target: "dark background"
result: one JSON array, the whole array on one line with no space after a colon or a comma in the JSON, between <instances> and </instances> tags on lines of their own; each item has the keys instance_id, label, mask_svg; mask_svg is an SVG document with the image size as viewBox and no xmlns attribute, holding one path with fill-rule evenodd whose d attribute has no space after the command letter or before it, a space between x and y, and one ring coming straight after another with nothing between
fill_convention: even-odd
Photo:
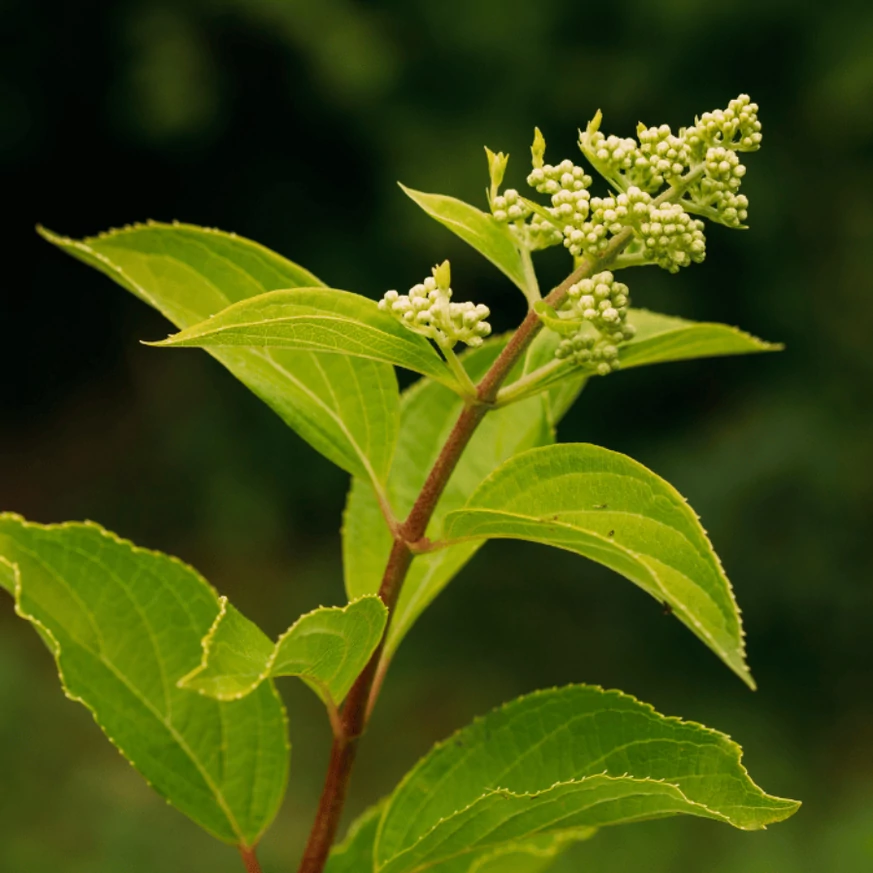
<instances>
[{"instance_id":1,"label":"dark background","mask_svg":"<svg viewBox=\"0 0 873 873\"><path fill-rule=\"evenodd\" d=\"M666 312L728 322L788 345L781 355L664 365L595 380L565 422L560 436L628 452L675 484L702 516L737 590L760 691L752 694L674 620L627 582L576 557L523 544L490 544L438 599L400 650L362 753L350 800L353 813L388 790L430 744L491 706L534 688L581 680L626 689L669 713L703 721L736 737L753 776L770 792L804 800L798 816L763 833L746 834L700 820L667 821L604 832L569 858L562 870L734 873L859 873L873 869L873 701L871 516L873 512L873 282L873 4L787 0L509 3L496 0L172 0L61 3L44 0L0 0L0 183L4 274L0 291L0 506L43 522L90 517L138 543L182 556L272 633L285 629L302 610L343 600L338 528L347 481L202 352L152 350L137 343L167 333L161 318L124 291L36 238L35 222L75 237L146 218L183 220L236 231L273 247L331 283L373 296L417 282L438 259L451 257L457 294L491 304L498 329L518 322L523 300L498 272L407 202L394 181L482 203L486 174L482 145L512 152L508 181L521 186L533 125L543 128L553 160L575 155L575 130L602 106L607 131L629 136L638 120L679 126L746 90L762 107L764 150L749 157L750 231L709 230L709 259L673 278L654 269L629 273L635 303ZM239 860L162 802L109 746L84 709L63 700L49 654L4 598L0 606L0 870L37 872L235 871ZM287 803L262 846L266 871L291 870L311 820L328 748L328 725L313 694L285 681L295 751ZM542 257L543 276L557 281L565 259Z\"/></svg>"}]
</instances>

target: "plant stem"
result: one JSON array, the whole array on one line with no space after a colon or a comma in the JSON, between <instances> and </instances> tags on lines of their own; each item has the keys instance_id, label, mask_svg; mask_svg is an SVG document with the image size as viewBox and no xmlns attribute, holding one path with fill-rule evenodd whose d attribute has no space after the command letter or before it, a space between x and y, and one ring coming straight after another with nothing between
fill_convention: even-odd
<instances>
[{"instance_id":1,"label":"plant stem","mask_svg":"<svg viewBox=\"0 0 873 873\"><path fill-rule=\"evenodd\" d=\"M342 711L342 733L334 738L326 779L313 826L297 873L322 873L338 828L356 755L358 742L365 728L385 671L384 665L380 666L392 615L404 580L414 557L409 545L422 538L443 491L469 442L481 421L494 405L500 387L542 327L538 316L531 308L521 324L476 388L477 400L466 404L432 468L406 520L393 531L394 541L378 594L389 611L389 619L382 641L349 693ZM609 263L632 239L633 231L629 227L613 238L601 257L594 260L583 259L579 266L545 298L552 307L560 306L572 285ZM378 674L380 681L373 685Z\"/></svg>"},{"instance_id":2,"label":"plant stem","mask_svg":"<svg viewBox=\"0 0 873 873\"><path fill-rule=\"evenodd\" d=\"M299 873L321 873L335 838L344 805L359 740L366 725L370 692L378 670L387 635L387 628L381 642L348 694L340 719L340 731L335 733L325 782L316 815L299 868ZM401 586L414 556L403 539L396 535L378 594L389 611L389 620L397 601Z\"/></svg>"},{"instance_id":3,"label":"plant stem","mask_svg":"<svg viewBox=\"0 0 873 873\"><path fill-rule=\"evenodd\" d=\"M263 873L256 855L256 851L255 847L249 847L239 846L239 850L247 873Z\"/></svg>"}]
</instances>

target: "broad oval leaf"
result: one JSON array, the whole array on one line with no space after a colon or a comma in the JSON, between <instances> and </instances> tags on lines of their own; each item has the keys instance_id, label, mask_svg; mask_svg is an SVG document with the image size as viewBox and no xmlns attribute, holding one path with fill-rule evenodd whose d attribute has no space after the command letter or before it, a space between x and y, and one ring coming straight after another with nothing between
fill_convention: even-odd
<instances>
[{"instance_id":1,"label":"broad oval leaf","mask_svg":"<svg viewBox=\"0 0 873 873\"><path fill-rule=\"evenodd\" d=\"M289 758L285 712L272 683L265 683L251 696L235 702L219 702L179 689L175 683L200 661L201 641L220 611L217 594L193 569L168 556L138 548L91 523L44 526L26 522L16 515L0 514L0 585L14 595L17 614L34 625L56 660L65 694L85 705L111 741L161 795L214 836L229 843L253 846L273 819L284 794Z\"/></svg>"},{"instance_id":2,"label":"broad oval leaf","mask_svg":"<svg viewBox=\"0 0 873 873\"><path fill-rule=\"evenodd\" d=\"M531 838L685 813L715 820L753 831L791 816L800 804L768 795L752 782L741 762L741 749L726 736L699 725L660 715L653 708L619 692L578 685L531 694L494 711L434 748L403 780L390 799L377 834L375 873L468 873L470 857L486 848L492 850Z\"/></svg>"},{"instance_id":3,"label":"broad oval leaf","mask_svg":"<svg viewBox=\"0 0 873 873\"><path fill-rule=\"evenodd\" d=\"M268 249L236 235L190 225L150 223L116 230L79 241L61 237L41 228L40 233L53 244L105 274L163 314L180 329L190 327L238 302L273 290L323 285L314 275ZM399 397L394 369L388 364L361 358L288 349L221 348L208 350L314 448L346 471L381 484L388 472L397 435Z\"/></svg>"},{"instance_id":4,"label":"broad oval leaf","mask_svg":"<svg viewBox=\"0 0 873 873\"><path fill-rule=\"evenodd\" d=\"M783 346L761 340L734 327L718 323L696 322L639 309L631 309L627 321L637 329L636 337L619 347L621 366L626 369L650 364L701 358L782 350Z\"/></svg>"},{"instance_id":5,"label":"broad oval leaf","mask_svg":"<svg viewBox=\"0 0 873 873\"><path fill-rule=\"evenodd\" d=\"M449 481L428 527L427 535L433 539L441 539L443 520L449 511L462 507L471 493L487 475L513 454L554 439L544 398L534 397L492 412L483 421ZM388 499L400 517L408 513L463 406L463 399L439 384L422 380L405 392L402 399L400 439L387 486ZM350 490L343 523L343 551L346 591L351 599L378 591L392 541L372 488L366 482L354 480ZM389 658L417 618L482 544L471 541L415 557L407 576L388 631L385 655ZM482 377L507 340L500 338L462 356L473 380Z\"/></svg>"},{"instance_id":6,"label":"broad oval leaf","mask_svg":"<svg viewBox=\"0 0 873 873\"><path fill-rule=\"evenodd\" d=\"M390 315L379 310L377 303L358 294L326 288L299 288L269 292L234 304L210 318L152 345L212 348L236 347L286 349L349 355L399 366L426 375L457 390L457 383L433 345L424 337L407 329Z\"/></svg>"},{"instance_id":7,"label":"broad oval leaf","mask_svg":"<svg viewBox=\"0 0 873 873\"><path fill-rule=\"evenodd\" d=\"M616 570L663 603L752 688L755 686L746 664L740 615L729 582L701 524L682 496L668 483L637 462L619 453L588 444L565 444L530 450L508 461L483 482L462 510L451 513L445 521L446 538L513 538L531 540L575 552Z\"/></svg>"},{"instance_id":8,"label":"broad oval leaf","mask_svg":"<svg viewBox=\"0 0 873 873\"><path fill-rule=\"evenodd\" d=\"M500 270L532 301L539 298L535 277L525 269L525 263L509 227L496 221L492 216L461 200L445 195L427 193L408 188L400 184L401 189L428 214L474 248Z\"/></svg>"},{"instance_id":9,"label":"broad oval leaf","mask_svg":"<svg viewBox=\"0 0 873 873\"><path fill-rule=\"evenodd\" d=\"M252 693L265 679L296 675L309 685L328 706L334 709L341 704L355 680L366 665L381 639L387 620L387 609L377 596L369 594L343 607L322 607L302 616L274 644L258 627L221 597L221 611L202 642L203 652L201 665L178 681L179 686L222 700L235 700Z\"/></svg>"}]
</instances>

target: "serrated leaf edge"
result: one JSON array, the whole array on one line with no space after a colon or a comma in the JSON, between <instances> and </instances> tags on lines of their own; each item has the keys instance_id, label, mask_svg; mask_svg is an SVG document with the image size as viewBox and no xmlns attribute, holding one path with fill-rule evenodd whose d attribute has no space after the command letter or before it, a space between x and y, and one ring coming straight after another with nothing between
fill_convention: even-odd
<instances>
[{"instance_id":1,"label":"serrated leaf edge","mask_svg":"<svg viewBox=\"0 0 873 873\"><path fill-rule=\"evenodd\" d=\"M738 653L746 670L745 675L733 667L728 661L722 648L713 644L713 648L721 655L725 662L752 690L756 690L757 686L746 664L745 631L742 620L742 612L736 599L732 584L699 516L689 502L671 483L628 455L590 443L572 443L568 442L533 448L514 456L496 469L484 479L472 494L464 508L448 514L445 524L447 529L451 516L466 512L476 512L478 507L470 506L480 491L507 466L530 454L553 450L560 447L581 447L595 449L624 459L632 465L645 473L656 476L667 488L674 498L687 509L697 523L710 554L714 560L719 574L725 583L732 604L737 614L740 642ZM626 547L620 546L612 540L595 533L586 531L590 535L641 560L637 554ZM536 517L520 515L502 510L482 509L484 511L520 518L530 521L540 521ZM571 525L550 521L549 524L570 529ZM658 588L663 590L659 581ZM704 632L709 640L709 635Z\"/></svg>"},{"instance_id":2,"label":"serrated leaf edge","mask_svg":"<svg viewBox=\"0 0 873 873\"><path fill-rule=\"evenodd\" d=\"M110 228L93 235L77 240L57 234L41 225L37 225L37 232L50 242L60 241L70 244L83 244L88 248L89 252L98 256L87 244L93 241L113 239L128 234L150 229L180 229L206 233L245 243L262 253L272 257L285 258L262 244L248 237L229 231L213 227L202 226L180 221L175 219L169 222L148 219L143 222L132 222L116 228ZM295 262L291 262L295 268L312 279L314 287L325 287L324 283L310 271Z\"/></svg>"},{"instance_id":3,"label":"serrated leaf edge","mask_svg":"<svg viewBox=\"0 0 873 873\"><path fill-rule=\"evenodd\" d=\"M282 644L286 638L290 636L304 620L314 615L329 612L347 613L350 608L362 601L374 600L383 606L383 614L387 623L387 610L377 594L365 594L351 601L345 606L320 606L302 615L284 632L277 638L272 651L261 674L244 690L232 693L209 694L202 688L190 688L190 683L207 668L215 636L226 614L229 601L226 596L219 597L220 610L208 632L201 642L202 652L200 665L177 681L177 686L217 700L226 701L238 700L250 694L263 682L268 679L279 678L272 676L272 669ZM282 676L299 677L307 684L315 685L321 690L319 695L329 708L336 709L343 700L334 700L326 685L317 678L300 674L278 674Z\"/></svg>"},{"instance_id":4,"label":"serrated leaf edge","mask_svg":"<svg viewBox=\"0 0 873 873\"><path fill-rule=\"evenodd\" d=\"M618 689L605 689L597 684L574 683L569 685L540 689L497 706L484 715L477 716L468 724L432 746L407 773L399 783L386 803L375 839L375 847L379 844L393 799L415 775L424 762L432 755L455 742L458 737L496 714L504 712L522 703L555 693L572 689L584 689L598 692L608 697L629 701L641 707L646 714L653 715L666 722L692 727L713 738L730 752L740 772L763 797L786 805L787 817L800 808L802 802L767 794L755 783L742 761L743 750L729 735L695 721L683 719L677 716L666 716L657 711L654 706ZM621 780L629 778L642 783L663 783L675 788L692 805L713 812L703 804L691 800L673 783L648 777L609 776L605 771L603 774L592 774L577 780L560 781L549 787L532 793L517 793L504 789L489 789L468 805L443 818L413 843L375 868L376 873L393 860L410 850L440 825L474 806L484 797L499 793L516 797L534 797L560 785L579 783L593 777ZM748 828L739 828L745 830L755 830Z\"/></svg>"},{"instance_id":5,"label":"serrated leaf edge","mask_svg":"<svg viewBox=\"0 0 873 873\"><path fill-rule=\"evenodd\" d=\"M59 642L50 629L34 616L27 613L21 605L22 581L19 566L0 555L0 562L12 570L14 581L14 612L21 618L40 630L40 635L51 642L50 652L55 661L63 693L69 700L79 703L89 711L94 721L121 756L168 805L177 808L172 800L159 791L139 768L134 760L116 741L102 723L96 709L82 698L70 691L60 660L62 650ZM170 561L192 574L220 599L213 586L193 567L175 556L139 546L92 521L43 524L29 521L19 514L10 512L0 512L0 522L12 520L22 527L40 530L58 530L88 528L95 530L103 536L118 545L124 546L134 553L156 556ZM251 842L243 835L234 815L228 807L222 793L183 742L179 742L214 795L240 845L249 848L257 844L272 822L287 788L288 778L287 770L277 806L267 818L267 823ZM285 748L290 756L291 746L288 736L289 722L285 705L272 682L269 690L278 703L285 729L283 735ZM194 821L197 825L221 842L227 843L225 838L200 822ZM175 735L175 729L165 723L165 727Z\"/></svg>"}]
</instances>

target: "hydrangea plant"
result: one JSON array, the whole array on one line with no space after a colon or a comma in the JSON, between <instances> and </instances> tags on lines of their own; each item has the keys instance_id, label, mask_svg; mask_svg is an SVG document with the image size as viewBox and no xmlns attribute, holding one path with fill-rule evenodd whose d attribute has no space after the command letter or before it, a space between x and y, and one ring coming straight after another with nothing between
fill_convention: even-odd
<instances>
[{"instance_id":1,"label":"hydrangea plant","mask_svg":"<svg viewBox=\"0 0 873 873\"><path fill-rule=\"evenodd\" d=\"M660 601L751 688L740 615L726 574L694 512L672 485L629 457L596 445L556 443L555 428L589 380L641 365L778 348L729 326L688 321L631 307L629 286L615 276L631 266L654 265L673 273L705 258L704 219L741 228L749 215L740 156L762 144L758 107L742 94L724 110L706 113L685 129L639 126L636 138L603 135L599 111L578 137L581 155L603 183L595 195L592 174L569 159L547 165L545 138L535 131L528 197L503 185L509 157L488 150L488 213L454 198L404 189L419 206L490 260L528 299L528 313L513 334L493 337L485 305L455 301L448 261L404 295L392 289L378 302L330 287L286 258L236 235L177 223L136 225L79 241L40 230L49 242L104 273L162 313L180 330L157 346L204 348L279 414L306 442L352 476L342 535L347 604L327 605L296 620L275 642L180 560L138 547L93 523L35 524L13 514L0 515L0 583L55 656L64 693L86 706L114 745L163 797L215 837L238 848L247 871L260 870L255 850L285 794L290 752L286 712L274 681L298 676L324 702L334 737L325 783L299 873L534 873L602 827L673 815L699 816L751 831L792 816L800 804L766 794L749 778L738 745L714 730L659 713L624 693L581 684L533 693L487 714L433 749L335 845L355 756L392 659L418 617L487 539L521 539L560 548L605 565ZM566 279L542 297L532 259L534 251L561 244L573 261ZM396 366L422 375L407 391L398 391Z\"/></svg>"}]
</instances>

